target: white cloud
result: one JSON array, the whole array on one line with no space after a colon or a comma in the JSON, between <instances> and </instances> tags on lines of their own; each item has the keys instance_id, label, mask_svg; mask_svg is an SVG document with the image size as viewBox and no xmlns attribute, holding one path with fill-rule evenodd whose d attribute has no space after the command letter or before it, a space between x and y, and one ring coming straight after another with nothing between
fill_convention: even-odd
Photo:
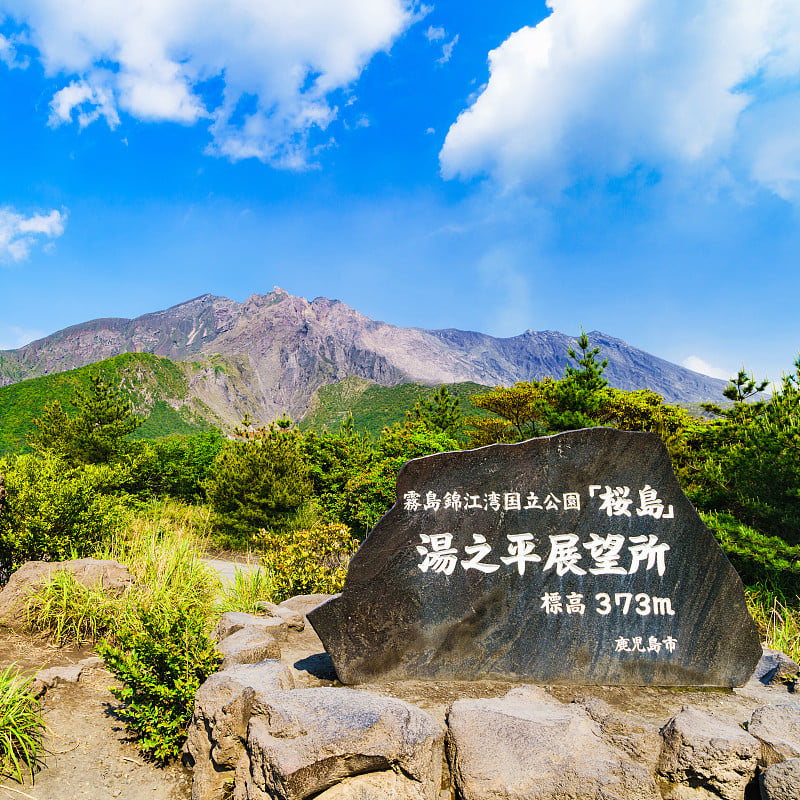
<instances>
[{"instance_id":1,"label":"white cloud","mask_svg":"<svg viewBox=\"0 0 800 800\"><path fill-rule=\"evenodd\" d=\"M4 324L0 326L0 350L11 350L16 349L30 342L43 337L45 332L35 329L28 329L13 325L8 325Z\"/></svg>"},{"instance_id":2,"label":"white cloud","mask_svg":"<svg viewBox=\"0 0 800 800\"><path fill-rule=\"evenodd\" d=\"M77 119L79 126L83 128L103 115L111 129L117 127L120 121L114 105L113 94L109 89L98 87L93 87L84 81L73 81L67 86L55 93L50 105L51 111L48 124L52 127L71 121L73 110L78 110Z\"/></svg>"},{"instance_id":3,"label":"white cloud","mask_svg":"<svg viewBox=\"0 0 800 800\"><path fill-rule=\"evenodd\" d=\"M450 42L444 43L442 50L442 56L437 61L437 63L442 64L449 62L455 47L459 40L459 36L457 33Z\"/></svg>"},{"instance_id":4,"label":"white cloud","mask_svg":"<svg viewBox=\"0 0 800 800\"><path fill-rule=\"evenodd\" d=\"M756 152L757 137L743 138L740 130L768 117L767 99L789 94L796 104L800 74L800 5L794 0L684 0L666 3L661 0L547 0L552 14L534 27L522 27L489 54L490 78L487 86L450 128L440 156L445 177L490 175L506 187L522 184L532 189L562 189L579 180L624 176L641 164L661 171L676 168L708 173L735 156L738 165L773 191L793 193L800 168L796 114L778 115L780 127L770 133L779 147L766 156L767 144Z\"/></svg>"},{"instance_id":5,"label":"white cloud","mask_svg":"<svg viewBox=\"0 0 800 800\"><path fill-rule=\"evenodd\" d=\"M0 207L0 259L4 260L21 261L26 259L35 245L40 242L41 238L54 239L62 235L65 228L67 216L65 212L54 210L43 214L39 213L26 216L9 207Z\"/></svg>"},{"instance_id":6,"label":"white cloud","mask_svg":"<svg viewBox=\"0 0 800 800\"><path fill-rule=\"evenodd\" d=\"M682 362L682 366L694 371L714 378L718 378L723 380L727 380L737 372L717 367L711 365L697 356L692 355L688 357Z\"/></svg>"},{"instance_id":7,"label":"white cloud","mask_svg":"<svg viewBox=\"0 0 800 800\"><path fill-rule=\"evenodd\" d=\"M352 85L375 53L388 49L396 38L426 10L415 8L414 0L294 0L289 3L272 0L115 0L0 0L0 12L29 27L30 44L37 49L47 75L67 79L51 102L50 124L61 124L74 119L83 127L102 117L112 128L118 124L120 111L142 120L192 124L209 117L213 136L209 151L236 159L254 157L286 168L304 168L309 153L308 137L313 129L325 129L337 116L334 93Z\"/></svg>"},{"instance_id":8,"label":"white cloud","mask_svg":"<svg viewBox=\"0 0 800 800\"><path fill-rule=\"evenodd\" d=\"M442 40L446 37L446 33L444 27L439 27L429 26L425 33L426 38L430 42L436 42Z\"/></svg>"}]
</instances>

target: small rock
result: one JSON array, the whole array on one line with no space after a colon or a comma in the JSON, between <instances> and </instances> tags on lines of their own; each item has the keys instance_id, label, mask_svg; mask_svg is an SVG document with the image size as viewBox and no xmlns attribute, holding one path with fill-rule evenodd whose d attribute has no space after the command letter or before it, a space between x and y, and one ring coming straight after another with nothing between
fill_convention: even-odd
<instances>
[{"instance_id":1,"label":"small rock","mask_svg":"<svg viewBox=\"0 0 800 800\"><path fill-rule=\"evenodd\" d=\"M278 640L282 641L286 639L288 631L286 622L281 617L266 617L240 612L225 612L212 633L212 638L219 642L246 627L257 627L272 635Z\"/></svg>"},{"instance_id":2,"label":"small rock","mask_svg":"<svg viewBox=\"0 0 800 800\"><path fill-rule=\"evenodd\" d=\"M800 707L790 704L776 704L759 707L753 713L748 728L748 732L759 739L763 745L763 759L766 764L774 764L789 759L800 757Z\"/></svg>"},{"instance_id":3,"label":"small rock","mask_svg":"<svg viewBox=\"0 0 800 800\"><path fill-rule=\"evenodd\" d=\"M285 610L299 614L305 619L308 612L335 596L336 595L317 593L318 594L300 595L295 596L284 601L277 606L281 613Z\"/></svg>"},{"instance_id":4,"label":"small rock","mask_svg":"<svg viewBox=\"0 0 800 800\"><path fill-rule=\"evenodd\" d=\"M752 677L765 685L769 685L797 676L800 671L800 666L793 660L780 651L767 648L763 648L761 658Z\"/></svg>"},{"instance_id":5,"label":"small rock","mask_svg":"<svg viewBox=\"0 0 800 800\"><path fill-rule=\"evenodd\" d=\"M525 686L513 690L501 698L455 701L448 712L447 752L453 778L460 796L468 800L575 800L601 798L605 800L660 800L656 785L648 770L602 739L599 727L584 709L573 704L564 705L537 687Z\"/></svg>"},{"instance_id":6,"label":"small rock","mask_svg":"<svg viewBox=\"0 0 800 800\"><path fill-rule=\"evenodd\" d=\"M800 758L793 758L782 763L768 766L760 776L760 784L762 800L798 800L800 796Z\"/></svg>"},{"instance_id":7,"label":"small rock","mask_svg":"<svg viewBox=\"0 0 800 800\"><path fill-rule=\"evenodd\" d=\"M103 666L104 662L102 658L98 656L92 656L80 660L76 663L86 669L101 666Z\"/></svg>"},{"instance_id":8,"label":"small rock","mask_svg":"<svg viewBox=\"0 0 800 800\"><path fill-rule=\"evenodd\" d=\"M253 664L268 659L280 659L281 655L280 647L274 636L261 626L249 625L228 635L217 645L216 650L224 657L220 668L224 670L236 664Z\"/></svg>"},{"instance_id":9,"label":"small rock","mask_svg":"<svg viewBox=\"0 0 800 800\"><path fill-rule=\"evenodd\" d=\"M314 688L276 693L265 699L260 695L254 703L248 731L247 754L241 758L236 770L235 800L302 800L322 793L349 777L365 773L384 773L390 771L406 776L412 800L438 800L442 772L444 729L436 720L418 708L403 701L348 689ZM343 794L342 798L360 796Z\"/></svg>"},{"instance_id":10,"label":"small rock","mask_svg":"<svg viewBox=\"0 0 800 800\"><path fill-rule=\"evenodd\" d=\"M68 684L74 684L78 682L83 671L84 667L79 664L74 665L51 667L39 671L35 676L31 686L31 693L36 697L40 697L49 689Z\"/></svg>"},{"instance_id":11,"label":"small rock","mask_svg":"<svg viewBox=\"0 0 800 800\"><path fill-rule=\"evenodd\" d=\"M733 721L719 718L687 706L667 723L662 732L664 743L658 767L658 775L665 798L724 800L742 800L747 785L754 777L761 755L761 743Z\"/></svg>"}]
</instances>

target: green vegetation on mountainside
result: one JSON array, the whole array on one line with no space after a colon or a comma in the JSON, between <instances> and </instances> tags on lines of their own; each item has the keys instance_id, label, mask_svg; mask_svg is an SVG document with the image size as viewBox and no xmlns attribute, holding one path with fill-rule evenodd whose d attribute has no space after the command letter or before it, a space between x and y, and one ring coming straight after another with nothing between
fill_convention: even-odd
<instances>
[{"instance_id":1,"label":"green vegetation on mountainside","mask_svg":"<svg viewBox=\"0 0 800 800\"><path fill-rule=\"evenodd\" d=\"M366 433L375 438L379 437L384 427L403 422L418 400L431 400L438 387L412 383L388 387L375 384L361 378L351 376L338 383L321 387L315 394L308 413L297 425L301 431L328 429L332 431L338 430L348 415L352 414L354 429L361 433ZM459 398L462 408L470 408L469 398L486 391L489 387L470 382L447 385L449 393Z\"/></svg>"},{"instance_id":2,"label":"green vegetation on mountainside","mask_svg":"<svg viewBox=\"0 0 800 800\"><path fill-rule=\"evenodd\" d=\"M184 399L189 383L181 366L167 359L144 353L127 353L81 368L31 379L0 388L0 454L29 451L27 436L34 430L33 419L40 417L48 404L58 400L67 410L76 391L88 391L91 384L90 375L99 375L108 383L118 388L123 396L129 399L135 411L140 415L150 417L135 434L137 438L154 438L177 434L189 434L207 430L209 425L190 416L188 409L175 410L168 405L167 399Z\"/></svg>"}]
</instances>

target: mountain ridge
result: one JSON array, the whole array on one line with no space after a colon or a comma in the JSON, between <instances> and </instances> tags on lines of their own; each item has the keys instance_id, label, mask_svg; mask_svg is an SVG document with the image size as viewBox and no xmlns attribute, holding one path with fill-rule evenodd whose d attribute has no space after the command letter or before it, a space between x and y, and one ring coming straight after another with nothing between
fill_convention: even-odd
<instances>
[{"instance_id":1,"label":"mountain ridge","mask_svg":"<svg viewBox=\"0 0 800 800\"><path fill-rule=\"evenodd\" d=\"M252 294L242 303L208 293L132 319L107 317L73 325L14 350L0 352L0 386L84 366L127 352L143 352L177 361L204 361L217 355L236 362L240 380L248 385L248 406L259 412L260 419L272 419L285 412L298 419L304 415L316 390L352 375L385 386L411 382L426 384L472 382L491 386L563 375L568 362L567 347L575 347L576 338L557 331L526 331L514 337L498 338L476 331L400 327L368 317L339 300L318 297L311 301L276 288L266 294ZM606 334L595 330L587 335L609 361L605 374L612 386L624 389L650 388L672 403L719 399L726 383L676 365ZM203 379L210 383L214 404L224 404L233 387L226 383L226 372L204 370ZM230 411L219 416L230 418Z\"/></svg>"}]
</instances>

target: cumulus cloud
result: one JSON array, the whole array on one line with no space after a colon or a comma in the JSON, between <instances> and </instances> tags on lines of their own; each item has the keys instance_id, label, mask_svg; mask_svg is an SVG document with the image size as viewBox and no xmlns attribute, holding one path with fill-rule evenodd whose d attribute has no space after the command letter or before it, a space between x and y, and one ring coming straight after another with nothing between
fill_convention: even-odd
<instances>
[{"instance_id":1,"label":"cumulus cloud","mask_svg":"<svg viewBox=\"0 0 800 800\"><path fill-rule=\"evenodd\" d=\"M694 371L714 378L718 378L723 380L727 380L736 372L710 365L710 364L697 356L691 355L682 362L682 366Z\"/></svg>"},{"instance_id":2,"label":"cumulus cloud","mask_svg":"<svg viewBox=\"0 0 800 800\"><path fill-rule=\"evenodd\" d=\"M641 165L655 170L684 169L708 172L734 158L740 171L783 195L795 195L800 174L800 149L796 143L798 85L800 77L800 5L794 0L686 0L668 3L657 0L547 0L552 13L538 25L519 29L489 55L490 79L480 94L452 125L439 158L445 177L492 175L501 185L564 189L579 180L600 180L625 175ZM757 138L761 128L769 129L775 148ZM786 102L791 108L769 109L776 102Z\"/></svg>"},{"instance_id":3,"label":"cumulus cloud","mask_svg":"<svg viewBox=\"0 0 800 800\"><path fill-rule=\"evenodd\" d=\"M44 213L36 213L26 216L9 207L0 207L0 259L19 262L28 258L33 247L43 239L54 239L62 235L64 231L67 217L65 212L54 210Z\"/></svg>"},{"instance_id":4,"label":"cumulus cloud","mask_svg":"<svg viewBox=\"0 0 800 800\"><path fill-rule=\"evenodd\" d=\"M236 159L253 157L284 167L303 168L309 155L308 138L313 129L325 129L336 117L335 93L352 85L375 53L385 50L422 13L411 0L294 0L290 4L269 0L143 0L134 4L125 0L0 0L0 12L29 28L29 43L37 50L48 76L67 78L51 101L50 125L76 120L82 127L102 118L112 127L118 125L120 111L142 120L192 124L208 118L212 135L209 151Z\"/></svg>"},{"instance_id":5,"label":"cumulus cloud","mask_svg":"<svg viewBox=\"0 0 800 800\"><path fill-rule=\"evenodd\" d=\"M103 115L111 129L118 126L120 121L114 105L113 95L110 90L92 85L85 81L73 81L67 86L56 92L50 104L51 111L49 119L50 126L54 127L72 120L74 110L78 109L77 119L79 125L82 129Z\"/></svg>"}]
</instances>

